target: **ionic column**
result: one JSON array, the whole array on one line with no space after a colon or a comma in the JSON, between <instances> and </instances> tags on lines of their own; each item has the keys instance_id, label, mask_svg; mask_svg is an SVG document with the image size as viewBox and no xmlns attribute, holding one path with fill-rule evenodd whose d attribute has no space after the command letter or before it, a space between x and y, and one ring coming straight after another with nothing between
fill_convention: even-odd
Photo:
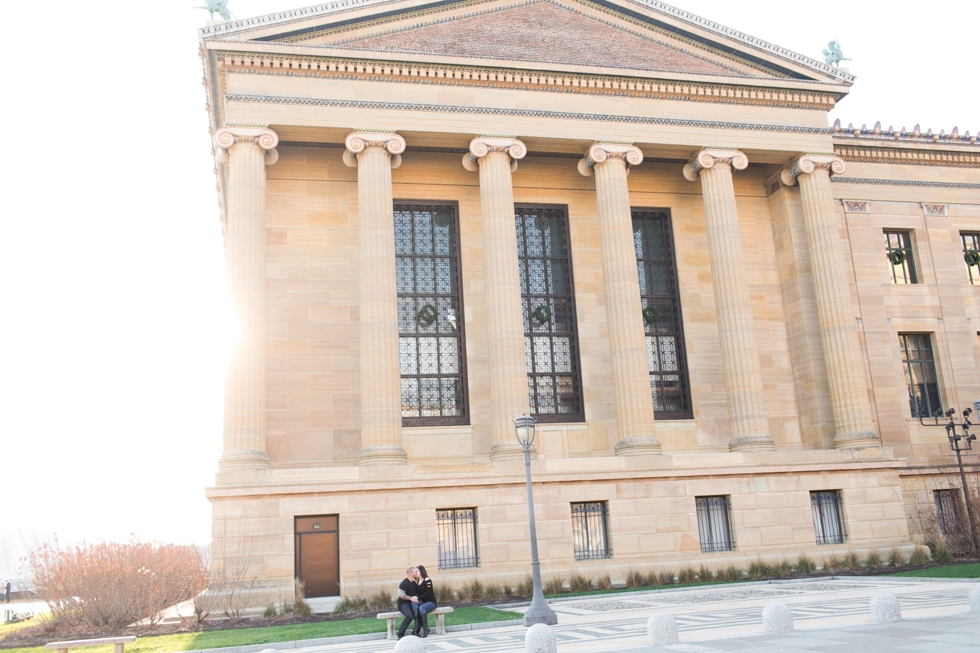
<instances>
[{"instance_id":1,"label":"ionic column","mask_svg":"<svg viewBox=\"0 0 980 653\"><path fill-rule=\"evenodd\" d=\"M523 450L516 440L513 420L523 414L530 414L515 213L511 173L517 168L517 161L526 155L527 149L522 141L511 138L479 137L471 141L469 151L463 158L463 166L471 172L479 169L489 358L492 448L490 455L492 459L516 458L523 456Z\"/></svg>"},{"instance_id":2,"label":"ionic column","mask_svg":"<svg viewBox=\"0 0 980 653\"><path fill-rule=\"evenodd\" d=\"M360 359L361 448L358 459L360 465L405 464L407 456L402 444L402 422L396 264L391 170L401 164L401 154L406 148L405 139L394 133L355 132L346 137L344 159L346 165L358 168L358 216Z\"/></svg>"},{"instance_id":3,"label":"ionic column","mask_svg":"<svg viewBox=\"0 0 980 653\"><path fill-rule=\"evenodd\" d=\"M748 289L743 264L743 252L731 170L744 170L748 165L747 156L736 150L704 149L684 169L684 175L689 181L701 180L708 239L708 249L722 353L722 358L732 433L729 446L731 451L772 450L774 446L768 427L757 345Z\"/></svg>"},{"instance_id":4,"label":"ionic column","mask_svg":"<svg viewBox=\"0 0 980 653\"><path fill-rule=\"evenodd\" d=\"M226 256L229 286L240 329L226 374L223 449L218 466L218 483L242 481L242 476L270 469L270 460L266 450L266 366L265 343L266 308L266 166L277 162L278 135L267 128L224 127L213 133L218 162L227 164Z\"/></svg>"},{"instance_id":5,"label":"ionic column","mask_svg":"<svg viewBox=\"0 0 980 653\"><path fill-rule=\"evenodd\" d=\"M613 376L613 387L618 437L615 449L616 455L638 455L660 453L661 446L655 435L654 416L645 333L644 329L629 195L627 183L628 166L641 164L644 156L637 146L596 142L589 148L587 156L579 162L578 169L585 176L595 176L604 286Z\"/></svg>"},{"instance_id":6,"label":"ionic column","mask_svg":"<svg viewBox=\"0 0 980 653\"><path fill-rule=\"evenodd\" d=\"M835 425L834 448L859 448L880 446L880 440L874 429L864 364L861 352L840 236L840 222L834 209L829 174L842 174L845 169L844 160L832 154L808 154L800 157L782 172L781 180L787 187L799 182L816 298L816 304Z\"/></svg>"}]
</instances>

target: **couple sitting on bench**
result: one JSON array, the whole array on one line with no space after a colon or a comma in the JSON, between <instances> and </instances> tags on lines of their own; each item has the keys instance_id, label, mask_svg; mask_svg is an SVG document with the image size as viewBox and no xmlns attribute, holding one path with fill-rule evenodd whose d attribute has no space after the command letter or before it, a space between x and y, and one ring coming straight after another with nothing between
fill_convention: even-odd
<instances>
[{"instance_id":1,"label":"couple sitting on bench","mask_svg":"<svg viewBox=\"0 0 980 653\"><path fill-rule=\"evenodd\" d=\"M433 584L424 567L421 565L417 567L410 567L406 569L406 578L399 584L397 606L404 618L397 632L397 639L401 639L405 634L409 623L414 622L412 634L424 638L428 636L430 631L427 615L437 608Z\"/></svg>"}]
</instances>

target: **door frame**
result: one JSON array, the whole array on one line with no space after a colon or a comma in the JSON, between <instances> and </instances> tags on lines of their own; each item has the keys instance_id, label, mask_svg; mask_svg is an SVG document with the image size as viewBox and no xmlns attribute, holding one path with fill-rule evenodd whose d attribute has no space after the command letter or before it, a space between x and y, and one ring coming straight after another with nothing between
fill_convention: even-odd
<instances>
[{"instance_id":1,"label":"door frame","mask_svg":"<svg viewBox=\"0 0 980 653\"><path fill-rule=\"evenodd\" d=\"M336 534L337 540L337 558L336 562L337 576L337 595L340 596L341 588L340 559L340 540L339 538L340 514L322 514L320 515L294 515L294 579L298 580L302 582L302 543L301 535L306 535L325 534L332 533ZM298 520L303 519L315 519L317 518L335 518L337 526L335 530L310 530L298 531ZM304 582L304 599L307 598L305 584Z\"/></svg>"}]
</instances>

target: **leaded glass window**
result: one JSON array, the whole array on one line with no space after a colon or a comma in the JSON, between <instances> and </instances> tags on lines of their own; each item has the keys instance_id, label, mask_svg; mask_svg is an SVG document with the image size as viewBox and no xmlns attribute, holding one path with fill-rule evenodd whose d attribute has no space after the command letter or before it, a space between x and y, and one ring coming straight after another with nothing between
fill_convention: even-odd
<instances>
[{"instance_id":1,"label":"leaded glass window","mask_svg":"<svg viewBox=\"0 0 980 653\"><path fill-rule=\"evenodd\" d=\"M896 284L918 284L915 267L910 233L905 231L885 231L884 235L886 254L892 282Z\"/></svg>"},{"instance_id":2,"label":"leaded glass window","mask_svg":"<svg viewBox=\"0 0 980 653\"><path fill-rule=\"evenodd\" d=\"M516 218L530 410L538 422L562 422L585 421L582 395L567 217L564 207L517 206Z\"/></svg>"},{"instance_id":3,"label":"leaded glass window","mask_svg":"<svg viewBox=\"0 0 980 653\"><path fill-rule=\"evenodd\" d=\"M902 353L902 360L909 398L910 413L913 418L938 416L943 412L936 368L929 334L898 334Z\"/></svg>"},{"instance_id":4,"label":"leaded glass window","mask_svg":"<svg viewBox=\"0 0 980 653\"><path fill-rule=\"evenodd\" d=\"M980 233L973 233L961 232L961 240L963 248L963 255L969 281L973 285L980 285Z\"/></svg>"},{"instance_id":5,"label":"leaded glass window","mask_svg":"<svg viewBox=\"0 0 980 653\"><path fill-rule=\"evenodd\" d=\"M458 226L455 204L397 202L394 206L402 406L403 426L468 423L463 327L458 251Z\"/></svg>"},{"instance_id":6,"label":"leaded glass window","mask_svg":"<svg viewBox=\"0 0 980 653\"><path fill-rule=\"evenodd\" d=\"M684 419L692 417L688 371L687 367L670 214L665 210L633 209L632 216L635 249L636 253L651 386L656 419Z\"/></svg>"}]
</instances>

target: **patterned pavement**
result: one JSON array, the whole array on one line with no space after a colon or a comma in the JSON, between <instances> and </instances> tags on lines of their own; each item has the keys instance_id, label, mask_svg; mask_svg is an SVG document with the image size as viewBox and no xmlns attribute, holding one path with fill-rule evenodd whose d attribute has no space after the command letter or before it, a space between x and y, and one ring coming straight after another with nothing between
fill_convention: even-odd
<instances>
[{"instance_id":1,"label":"patterned pavement","mask_svg":"<svg viewBox=\"0 0 980 653\"><path fill-rule=\"evenodd\" d=\"M574 598L550 602L560 619L555 631L559 652L668 651L799 651L816 649L800 648L802 636L807 642L821 632L832 639L839 628L883 628L869 621L869 597L876 591L890 591L898 597L905 622L887 625L892 628L917 623L929 633L942 630L950 617L965 613L960 641L948 642L953 648L928 648L938 642L923 639L925 648L901 649L956 653L962 645L980 653L980 616L969 613L969 582L921 582L899 579L840 580L760 583L733 586L717 586ZM427 653L462 651L477 653L524 653L524 627L515 625L429 637L425 641ZM776 599L790 606L797 631L811 631L810 635L798 632L795 636L762 636L761 617L763 606ZM648 647L645 628L648 617L655 611L669 612L676 619L682 644L658 649ZM291 649L303 653L392 653L395 642L376 640L364 642ZM860 648L862 653L874 653L888 648L858 646L861 634L848 631L843 635L851 649ZM784 644L755 641L762 637L783 638ZM944 617L932 630L924 626L936 617ZM830 653L835 649L825 641L819 650ZM723 648L715 648L719 642L727 642Z\"/></svg>"}]
</instances>

